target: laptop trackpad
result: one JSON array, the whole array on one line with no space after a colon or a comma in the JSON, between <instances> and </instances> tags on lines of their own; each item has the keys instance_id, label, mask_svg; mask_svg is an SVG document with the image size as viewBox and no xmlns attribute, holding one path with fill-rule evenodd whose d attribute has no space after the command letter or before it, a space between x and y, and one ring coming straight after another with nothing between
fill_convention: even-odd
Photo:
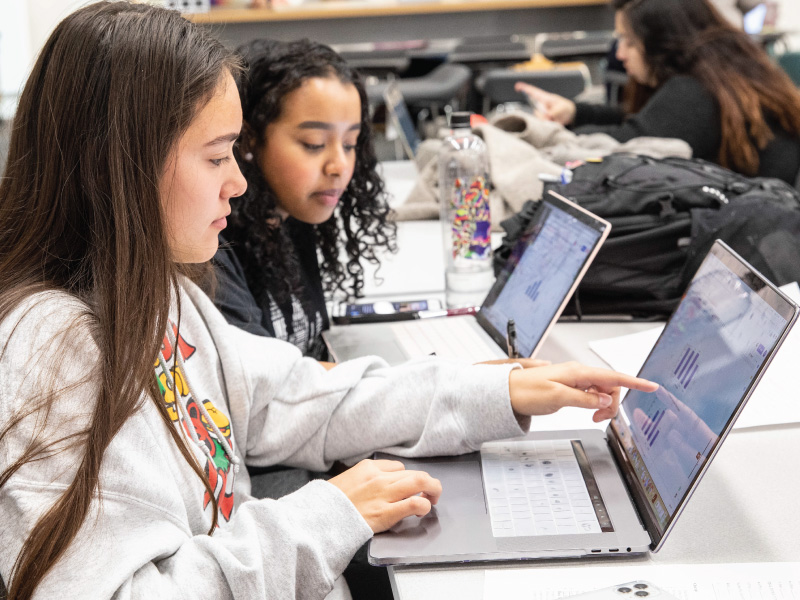
<instances>
[{"instance_id":1,"label":"laptop trackpad","mask_svg":"<svg viewBox=\"0 0 800 600\"><path fill-rule=\"evenodd\" d=\"M394 340L388 340L384 341L372 341L348 345L337 345L334 356L338 362L340 362L371 355L379 356L385 360L390 366L395 366L406 362L408 359L401 346Z\"/></svg>"},{"instance_id":2,"label":"laptop trackpad","mask_svg":"<svg viewBox=\"0 0 800 600\"><path fill-rule=\"evenodd\" d=\"M393 557L414 555L421 556L449 555L462 553L467 549L474 547L476 536L494 547L494 542L485 502L478 452L456 457L425 459L401 459L407 469L422 470L439 479L442 483L443 491L439 501L425 517L408 517L386 532L374 537L369 554L380 562ZM385 454L375 458L389 458Z\"/></svg>"}]
</instances>

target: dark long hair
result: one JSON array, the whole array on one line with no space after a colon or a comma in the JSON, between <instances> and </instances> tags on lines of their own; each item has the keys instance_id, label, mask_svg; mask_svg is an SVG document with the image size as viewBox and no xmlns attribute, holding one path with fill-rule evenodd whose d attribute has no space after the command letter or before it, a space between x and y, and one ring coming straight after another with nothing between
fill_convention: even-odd
<instances>
[{"instance_id":1,"label":"dark long hair","mask_svg":"<svg viewBox=\"0 0 800 600\"><path fill-rule=\"evenodd\" d=\"M124 2L99 2L74 12L57 26L42 50L23 91L13 124L6 170L0 186L0 322L25 300L38 291L55 290L69 293L89 307L54 341L68 344L69 331L88 330L97 346L96 360L87 376L96 376L96 397L86 399L91 412L87 427L54 440L59 424L47 421L66 383L57 380L58 366L53 366L43 389L34 389L18 415L1 415L7 425L0 431L0 443L28 418L37 426L25 449L0 476L0 487L25 464L47 458L67 447L77 455L74 480L48 511L38 520L24 543L8 580L10 600L30 599L41 581L68 548L86 519L98 482L105 449L126 421L147 401L154 402L184 457L214 498L207 479L169 419L155 380L154 367L167 328L170 299L178 284L179 267L171 261L158 185L169 155L199 110L206 104L227 72L239 74L239 61L218 42L173 11Z\"/></svg>"},{"instance_id":2,"label":"dark long hair","mask_svg":"<svg viewBox=\"0 0 800 600\"><path fill-rule=\"evenodd\" d=\"M674 75L690 75L703 84L718 104L721 117L721 143L718 160L721 165L749 175L755 175L759 168L759 153L774 137L769 122L773 122L791 135L800 137L800 94L786 74L772 62L765 52L743 32L731 25L705 0L614 0L614 8L621 11L633 33L643 43L645 60L656 83L656 88ZM628 89L629 112L637 112L649 99L654 89L632 81Z\"/></svg>"},{"instance_id":3,"label":"dark long hair","mask_svg":"<svg viewBox=\"0 0 800 600\"><path fill-rule=\"evenodd\" d=\"M315 241L321 255L321 270L324 288L330 291L341 290L349 297L357 297L364 285L362 258L374 263L378 262L377 254L382 249L395 250L395 224L387 220L390 212L383 183L376 171L377 159L374 151L366 91L359 75L335 52L327 46L306 40L287 42L256 40L237 49L246 62L247 72L239 85L245 123L240 146L234 153L248 184L246 193L234 202L225 235L242 263L252 292L263 306L269 292L278 304L284 304L292 293L305 303L300 281L298 259L286 225L279 216L276 196L256 164L243 159L241 148L254 148L264 145L266 126L280 118L285 97L311 78L336 77L342 83L355 85L361 101L361 128L356 144L355 170L334 214L328 221L313 227ZM347 257L343 263L339 258L342 243Z\"/></svg>"}]
</instances>

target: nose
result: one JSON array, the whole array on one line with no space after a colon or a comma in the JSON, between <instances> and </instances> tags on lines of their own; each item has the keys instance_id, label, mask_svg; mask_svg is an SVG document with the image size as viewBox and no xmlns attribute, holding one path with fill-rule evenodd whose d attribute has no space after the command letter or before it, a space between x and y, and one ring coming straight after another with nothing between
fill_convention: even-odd
<instances>
[{"instance_id":1,"label":"nose","mask_svg":"<svg viewBox=\"0 0 800 600\"><path fill-rule=\"evenodd\" d=\"M617 41L616 54L616 59L621 62L624 62L626 57L625 44L622 40Z\"/></svg>"},{"instance_id":2,"label":"nose","mask_svg":"<svg viewBox=\"0 0 800 600\"><path fill-rule=\"evenodd\" d=\"M230 160L232 171L224 189L224 195L228 198L237 197L243 195L247 188L247 181L235 160Z\"/></svg>"},{"instance_id":3,"label":"nose","mask_svg":"<svg viewBox=\"0 0 800 600\"><path fill-rule=\"evenodd\" d=\"M323 169L323 173L327 176L336 177L343 175L347 166L347 157L345 153L344 148L337 144L331 148L330 152L326 159Z\"/></svg>"}]
</instances>

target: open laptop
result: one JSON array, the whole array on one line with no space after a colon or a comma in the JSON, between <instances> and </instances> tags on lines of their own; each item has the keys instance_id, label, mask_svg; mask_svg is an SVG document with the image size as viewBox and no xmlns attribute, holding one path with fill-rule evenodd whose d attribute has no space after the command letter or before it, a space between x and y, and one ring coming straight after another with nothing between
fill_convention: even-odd
<instances>
[{"instance_id":1,"label":"open laptop","mask_svg":"<svg viewBox=\"0 0 800 600\"><path fill-rule=\"evenodd\" d=\"M638 375L662 385L656 393L629 391L606 431L597 430L550 432L484 444L480 452L457 457L414 460L401 459L409 469L423 469L441 480L445 494L425 518L406 518L391 530L374 537L369 550L370 562L381 565L616 555L659 551L799 313L797 306L730 249L718 240L700 267Z\"/></svg>"},{"instance_id":2,"label":"open laptop","mask_svg":"<svg viewBox=\"0 0 800 600\"><path fill-rule=\"evenodd\" d=\"M389 123L394 129L391 136L387 131L387 139L399 139L408 158L414 161L420 141L415 125L396 81L389 81L383 93L384 101L389 119Z\"/></svg>"},{"instance_id":3,"label":"open laptop","mask_svg":"<svg viewBox=\"0 0 800 600\"><path fill-rule=\"evenodd\" d=\"M746 33L752 35L757 35L761 33L764 27L768 11L768 7L764 2L756 6L743 15L743 28Z\"/></svg>"},{"instance_id":4,"label":"open laptop","mask_svg":"<svg viewBox=\"0 0 800 600\"><path fill-rule=\"evenodd\" d=\"M370 354L381 356L391 364L397 364L414 357L434 354L445 357L485 360L507 357L506 331L509 319L515 320L518 353L525 358L534 356L543 343L548 332L557 320L610 231L610 223L551 191L538 205L533 217L476 315L383 323L359 324L333 328L322 334L330 352L337 362Z\"/></svg>"}]
</instances>

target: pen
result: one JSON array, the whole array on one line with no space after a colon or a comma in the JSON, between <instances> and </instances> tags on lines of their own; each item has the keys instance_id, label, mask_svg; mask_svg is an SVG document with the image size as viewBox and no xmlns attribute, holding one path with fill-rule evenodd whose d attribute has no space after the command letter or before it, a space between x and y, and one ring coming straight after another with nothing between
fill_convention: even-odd
<instances>
[{"instance_id":1,"label":"pen","mask_svg":"<svg viewBox=\"0 0 800 600\"><path fill-rule=\"evenodd\" d=\"M509 358L519 358L519 356L516 345L516 330L515 323L513 319L509 319L507 325L507 352Z\"/></svg>"}]
</instances>

